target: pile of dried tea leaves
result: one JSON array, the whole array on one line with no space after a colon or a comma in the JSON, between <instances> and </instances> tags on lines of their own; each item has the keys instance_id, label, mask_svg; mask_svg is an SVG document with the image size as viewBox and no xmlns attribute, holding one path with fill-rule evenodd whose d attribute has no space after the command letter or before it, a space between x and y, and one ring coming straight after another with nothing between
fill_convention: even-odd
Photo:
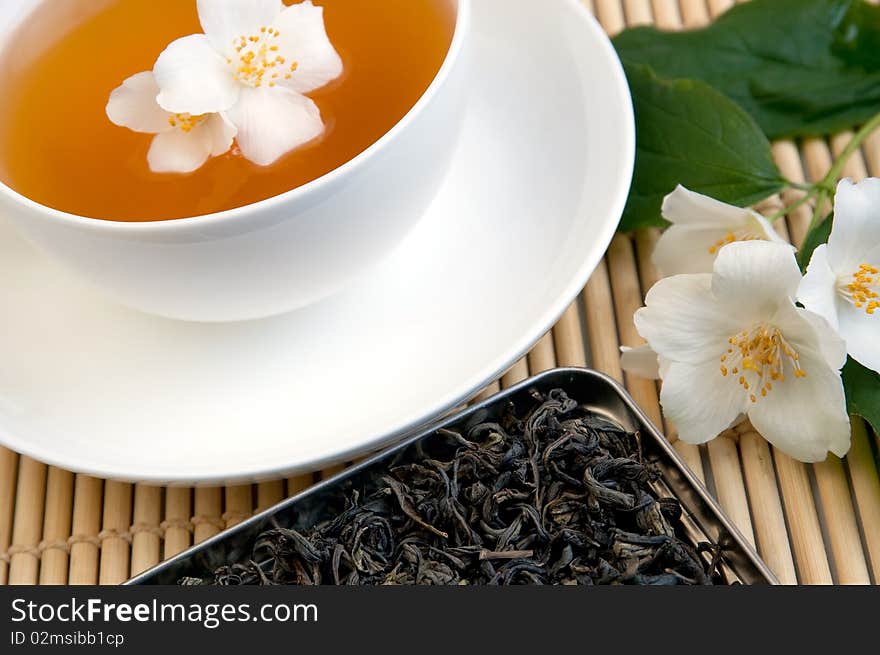
<instances>
[{"instance_id":1,"label":"pile of dried tea leaves","mask_svg":"<svg viewBox=\"0 0 880 655\"><path fill-rule=\"evenodd\" d=\"M634 584L639 585L712 584L712 573L693 547L679 537L681 508L677 500L657 497L649 484L658 475L642 457L637 436L584 409L559 389L544 396L534 394L538 406L523 418L510 406L501 421L477 424L461 434L444 430L440 436L455 444L448 459L424 459L388 469L366 495L353 490L346 495L344 512L303 532L278 527L260 535L249 563L222 567L208 581L190 579L182 582L223 584L382 585Z\"/></svg>"}]
</instances>

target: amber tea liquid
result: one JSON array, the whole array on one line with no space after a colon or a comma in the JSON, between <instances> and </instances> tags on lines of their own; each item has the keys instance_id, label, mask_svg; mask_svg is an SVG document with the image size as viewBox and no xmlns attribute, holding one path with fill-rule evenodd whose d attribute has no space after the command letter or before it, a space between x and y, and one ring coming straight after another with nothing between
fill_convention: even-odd
<instances>
[{"instance_id":1,"label":"amber tea liquid","mask_svg":"<svg viewBox=\"0 0 880 655\"><path fill-rule=\"evenodd\" d=\"M352 159L384 135L413 107L439 71L451 43L455 19L451 0L315 0L324 9L328 35L345 63L344 77L309 95L320 108L327 130L320 140L292 153L263 169L232 153L216 158L191 175L152 174L146 157L152 138L111 124L104 111L110 92L131 75L150 69L164 47L180 36L201 32L194 0L46 0L6 44L0 58L0 180L24 196L47 206L82 216L121 221L154 221L196 216L239 207L283 193L318 178Z\"/></svg>"}]
</instances>

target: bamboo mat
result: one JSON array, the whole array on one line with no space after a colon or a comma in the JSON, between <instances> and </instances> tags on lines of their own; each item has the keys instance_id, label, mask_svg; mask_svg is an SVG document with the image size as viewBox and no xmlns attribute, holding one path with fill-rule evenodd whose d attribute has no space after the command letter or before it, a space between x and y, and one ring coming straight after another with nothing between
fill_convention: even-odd
<instances>
[{"instance_id":1,"label":"bamboo mat","mask_svg":"<svg viewBox=\"0 0 880 655\"><path fill-rule=\"evenodd\" d=\"M255 485L220 488L166 489L99 480L50 467L0 448L0 584L116 584L305 488L335 470ZM803 465L775 450L746 425L700 448L678 442L674 445L717 498L783 583L826 584L880 584L880 482L878 478L877 439L862 422L854 422L852 450L845 462L833 457L819 465ZM642 343L632 324L632 314L642 303L643 294L657 279L649 257L659 232L645 229L632 237L618 235L585 290L552 330L500 380L479 394L483 397L554 366L591 366L622 381L656 424L663 427L675 443L674 427L663 422L656 383L624 376L619 366L618 346ZM628 26L653 23L667 30L701 26L734 4L734 0L584 0L610 35ZM830 166L832 155L842 150L852 134L844 133L830 138L774 143L774 154L784 174L794 181L819 180ZM850 177L880 176L880 136L876 134L843 172ZM780 232L797 244L803 239L811 216L804 206L779 224ZM800 192L790 191L783 200L790 205ZM782 205L777 199L766 204L769 211Z\"/></svg>"}]
</instances>

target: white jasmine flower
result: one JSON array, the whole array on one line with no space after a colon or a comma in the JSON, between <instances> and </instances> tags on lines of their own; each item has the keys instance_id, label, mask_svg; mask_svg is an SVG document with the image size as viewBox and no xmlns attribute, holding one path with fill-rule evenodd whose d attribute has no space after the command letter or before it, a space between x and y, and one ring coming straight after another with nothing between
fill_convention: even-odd
<instances>
[{"instance_id":1,"label":"white jasmine flower","mask_svg":"<svg viewBox=\"0 0 880 655\"><path fill-rule=\"evenodd\" d=\"M655 248L653 260L658 269L665 275L711 272L714 259L723 246L739 241L762 240L784 243L767 219L753 210L736 207L679 186L665 198L662 208L662 216L672 224L662 235Z\"/></svg>"},{"instance_id":2,"label":"white jasmine flower","mask_svg":"<svg viewBox=\"0 0 880 655\"><path fill-rule=\"evenodd\" d=\"M149 150L148 162L152 171L158 173L190 173L201 167L209 157L222 155L231 148L237 129L222 115L217 113L198 115L171 113L161 108L155 100L160 90L152 72L141 72L129 78L111 94L106 110L108 116L113 123L138 132L156 135Z\"/></svg>"},{"instance_id":3,"label":"white jasmine flower","mask_svg":"<svg viewBox=\"0 0 880 655\"><path fill-rule=\"evenodd\" d=\"M635 314L636 329L664 361L661 401L666 415L676 424L684 442L705 443L746 416L765 438L791 456L806 462L825 460L828 450L842 457L849 450L850 428L840 371L846 359L845 345L824 319L793 304L801 277L793 251L786 245L761 241L725 245L715 260L713 274L680 275L660 281L648 294L645 307Z\"/></svg>"},{"instance_id":4,"label":"white jasmine flower","mask_svg":"<svg viewBox=\"0 0 880 655\"><path fill-rule=\"evenodd\" d=\"M820 245L814 252L805 277L798 292L798 299L805 307L826 319L842 336L852 357L867 368L880 372L880 179L872 178L855 185L849 180L840 181L836 195L833 227L827 245Z\"/></svg>"},{"instance_id":5,"label":"white jasmine flower","mask_svg":"<svg viewBox=\"0 0 880 655\"><path fill-rule=\"evenodd\" d=\"M167 111L195 116L222 112L238 128L237 141L244 156L258 165L269 165L285 154L320 136L325 128L318 107L304 94L323 86L341 75L344 66L326 33L322 8L314 6L310 0L288 7L279 0L197 0L199 16L205 33L188 36L171 43L157 60L154 70L160 89L157 101Z\"/></svg>"}]
</instances>

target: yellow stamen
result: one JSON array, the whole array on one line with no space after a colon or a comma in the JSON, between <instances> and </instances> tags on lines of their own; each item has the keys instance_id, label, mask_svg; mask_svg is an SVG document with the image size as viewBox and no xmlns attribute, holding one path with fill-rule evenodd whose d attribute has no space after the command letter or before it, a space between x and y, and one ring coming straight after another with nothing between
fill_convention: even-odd
<instances>
[{"instance_id":1,"label":"yellow stamen","mask_svg":"<svg viewBox=\"0 0 880 655\"><path fill-rule=\"evenodd\" d=\"M869 315L874 315L880 307L880 268L867 263L860 265L859 269L848 278L844 279L840 286L841 293L858 309L863 309Z\"/></svg>"},{"instance_id":2,"label":"yellow stamen","mask_svg":"<svg viewBox=\"0 0 880 655\"><path fill-rule=\"evenodd\" d=\"M298 68L298 62L293 62L287 70L287 59L279 54L280 46L272 42L279 37L281 32L276 29L263 26L259 34L242 36L234 40L234 45L237 55L229 62L233 69L233 75L235 79L245 85L258 88L267 83L270 87L277 85L269 81L277 79L284 75L284 79L290 79L292 75Z\"/></svg>"},{"instance_id":3,"label":"yellow stamen","mask_svg":"<svg viewBox=\"0 0 880 655\"><path fill-rule=\"evenodd\" d=\"M709 248L709 253L713 255L717 254L721 248L732 243L742 241L760 240L762 237L754 233L747 230L737 230L739 231L727 233L724 237L713 244Z\"/></svg>"},{"instance_id":4,"label":"yellow stamen","mask_svg":"<svg viewBox=\"0 0 880 655\"><path fill-rule=\"evenodd\" d=\"M721 373L724 378L732 371L738 384L746 391L751 402L756 403L762 398L766 398L773 388L771 380L785 381L783 369L787 366L793 369L796 380L807 377L807 372L801 367L799 354L786 340L779 329L765 324L759 324L753 328L739 333L727 340L733 347L721 356ZM728 363L736 362L740 364L728 370Z\"/></svg>"},{"instance_id":5,"label":"yellow stamen","mask_svg":"<svg viewBox=\"0 0 880 655\"><path fill-rule=\"evenodd\" d=\"M209 116L206 114L194 116L189 114L181 113L169 117L169 124L173 127L179 128L186 133L190 132L198 125L206 119Z\"/></svg>"}]
</instances>

